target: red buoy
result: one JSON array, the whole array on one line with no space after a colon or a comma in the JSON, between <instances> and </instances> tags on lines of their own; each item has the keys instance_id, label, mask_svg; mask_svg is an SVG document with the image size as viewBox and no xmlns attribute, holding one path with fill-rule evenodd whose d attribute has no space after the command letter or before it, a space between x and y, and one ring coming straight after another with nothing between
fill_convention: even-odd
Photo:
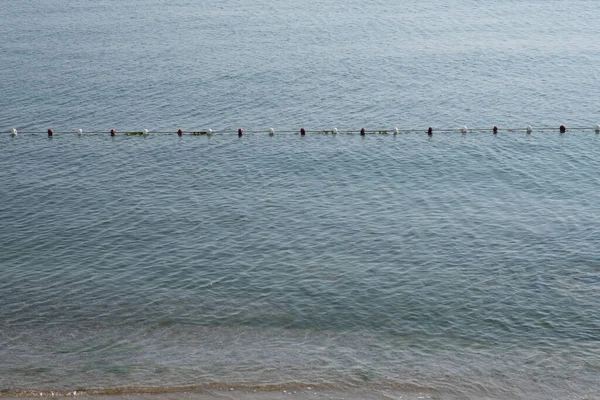
<instances>
[{"instance_id":1,"label":"red buoy","mask_svg":"<svg viewBox=\"0 0 600 400\"><path fill-rule=\"evenodd\" d=\"M238 137L242 137L243 133L243 131L240 127L238 130Z\"/></svg>"},{"instance_id":2,"label":"red buoy","mask_svg":"<svg viewBox=\"0 0 600 400\"><path fill-rule=\"evenodd\" d=\"M182 136L183 131L181 130L183 129L178 129L177 134L179 135L177 136Z\"/></svg>"},{"instance_id":3,"label":"red buoy","mask_svg":"<svg viewBox=\"0 0 600 400\"><path fill-rule=\"evenodd\" d=\"M47 132L47 133L49 137L53 136L53 132L52 129L48 129Z\"/></svg>"},{"instance_id":4,"label":"red buoy","mask_svg":"<svg viewBox=\"0 0 600 400\"><path fill-rule=\"evenodd\" d=\"M360 135L363 136L365 135L366 131L364 127L362 129L361 127Z\"/></svg>"},{"instance_id":5,"label":"red buoy","mask_svg":"<svg viewBox=\"0 0 600 400\"><path fill-rule=\"evenodd\" d=\"M560 133L564 133L566 132L566 128L565 125L560 125Z\"/></svg>"},{"instance_id":6,"label":"red buoy","mask_svg":"<svg viewBox=\"0 0 600 400\"><path fill-rule=\"evenodd\" d=\"M300 132L301 136L305 136L306 132L304 128L301 128Z\"/></svg>"},{"instance_id":7,"label":"red buoy","mask_svg":"<svg viewBox=\"0 0 600 400\"><path fill-rule=\"evenodd\" d=\"M427 132L429 136L432 136L433 131L432 127L429 127Z\"/></svg>"},{"instance_id":8,"label":"red buoy","mask_svg":"<svg viewBox=\"0 0 600 400\"><path fill-rule=\"evenodd\" d=\"M110 134L112 136L116 136L116 132L115 129L111 129Z\"/></svg>"},{"instance_id":9,"label":"red buoy","mask_svg":"<svg viewBox=\"0 0 600 400\"><path fill-rule=\"evenodd\" d=\"M498 128L499 127L495 126L493 128L493 133L495 136L498 132Z\"/></svg>"}]
</instances>

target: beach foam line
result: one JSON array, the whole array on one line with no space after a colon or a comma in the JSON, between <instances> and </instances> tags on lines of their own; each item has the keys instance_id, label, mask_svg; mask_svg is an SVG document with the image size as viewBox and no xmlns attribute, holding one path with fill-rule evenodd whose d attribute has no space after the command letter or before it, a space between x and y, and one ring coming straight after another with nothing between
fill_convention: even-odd
<instances>
[{"instance_id":1,"label":"beach foam line","mask_svg":"<svg viewBox=\"0 0 600 400\"><path fill-rule=\"evenodd\" d=\"M364 383L360 384L356 382L347 384L341 386L337 385L320 383L314 384L295 382L268 384L251 384L237 383L211 382L206 384L182 386L143 387L84 388L70 389L6 389L0 390L0 398L53 398L76 397L131 396L179 394L189 393L208 394L230 392L259 393L270 393L277 392L285 394L331 392L345 392L359 390L393 390L408 393L438 393L436 389L409 383L394 382Z\"/></svg>"}]
</instances>

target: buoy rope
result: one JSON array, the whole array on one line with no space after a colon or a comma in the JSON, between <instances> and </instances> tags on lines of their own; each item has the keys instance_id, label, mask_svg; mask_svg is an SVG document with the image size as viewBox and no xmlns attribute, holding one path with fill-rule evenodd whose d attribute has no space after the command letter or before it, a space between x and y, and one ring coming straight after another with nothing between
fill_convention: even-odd
<instances>
[{"instance_id":1,"label":"buoy rope","mask_svg":"<svg viewBox=\"0 0 600 400\"><path fill-rule=\"evenodd\" d=\"M144 130L115 131L113 130L97 130L56 131L49 129L46 131L30 130L32 131L21 131L14 128L0 133L10 134L14 136L19 134L44 135L52 136L58 134L62 135L66 134L83 135L102 135L106 134L134 136L159 135L189 135L198 136L202 135L253 134L335 134L398 134L421 133L447 133L460 132L464 134L471 132L491 132L495 134L501 132L553 132L557 131L563 133L567 131L594 131L600 134L600 124L593 127L571 127L567 128L563 125L556 127L548 127L550 126L532 128L531 126L515 128L501 128L496 126L485 128L467 128L466 126L459 128L443 128L407 129L392 128L372 129L349 130L333 128L331 129L304 129L304 128L292 130L259 129L243 130L239 129L203 130L154 131Z\"/></svg>"}]
</instances>

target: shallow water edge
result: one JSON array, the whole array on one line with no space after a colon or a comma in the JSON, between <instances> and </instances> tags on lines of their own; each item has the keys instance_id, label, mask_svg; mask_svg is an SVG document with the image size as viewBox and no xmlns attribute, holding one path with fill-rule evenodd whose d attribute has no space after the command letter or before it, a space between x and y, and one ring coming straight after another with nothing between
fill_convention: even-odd
<instances>
[{"instance_id":1,"label":"shallow water edge","mask_svg":"<svg viewBox=\"0 0 600 400\"><path fill-rule=\"evenodd\" d=\"M76 397L80 399L107 400L115 400L137 398L144 399L163 400L178 399L201 400L228 399L234 400L281 399L338 399L342 400L363 399L371 400L390 399L425 399L450 400L462 398L467 398L492 400L492 397L466 397L440 393L433 389L409 384L400 385L395 387L391 386L367 385L351 388L338 388L328 385L309 385L298 383L294 383L250 386L250 385L215 383L198 386L150 388L134 387L62 391L45 390L39 391L32 390L4 392L0 394L0 398L11 399L31 399Z\"/></svg>"}]
</instances>

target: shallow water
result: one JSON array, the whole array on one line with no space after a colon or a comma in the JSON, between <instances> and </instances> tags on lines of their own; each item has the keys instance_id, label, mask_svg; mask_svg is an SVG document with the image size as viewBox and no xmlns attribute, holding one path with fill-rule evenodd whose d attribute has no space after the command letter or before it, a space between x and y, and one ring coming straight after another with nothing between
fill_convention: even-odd
<instances>
[{"instance_id":1,"label":"shallow water","mask_svg":"<svg viewBox=\"0 0 600 400\"><path fill-rule=\"evenodd\" d=\"M250 385L296 382L344 387L374 383L381 386L409 384L450 393L544 393L595 393L600 362L598 305L599 297L598 205L593 200L598 187L598 135L582 133L535 135L409 135L247 136L117 138L64 136L4 138L2 240L2 362L1 386L16 389L43 388L62 389L131 386L181 386L215 382Z\"/></svg>"},{"instance_id":2,"label":"shallow water","mask_svg":"<svg viewBox=\"0 0 600 400\"><path fill-rule=\"evenodd\" d=\"M0 21L10 26L0 44L4 96L0 97L0 126L16 126L22 133L15 138L0 134L0 395L67 393L109 394L117 388L157 388L163 398L172 387L200 391L184 396L221 396L219 389L235 388L233 398L274 397L273 387L286 391L319 389L305 396L360 398L585 399L600 395L600 274L599 135L572 128L566 134L509 132L380 135L298 135L283 132L305 126L310 129L359 129L479 126L594 126L600 113L594 99L598 89L597 3L589 1L398 2L300 4L285 2L96 2L28 1L6 4ZM56 134L52 139L25 131L75 131L206 129L233 131L240 126L259 133L274 125L278 134L183 136L152 134L146 137Z\"/></svg>"}]
</instances>

